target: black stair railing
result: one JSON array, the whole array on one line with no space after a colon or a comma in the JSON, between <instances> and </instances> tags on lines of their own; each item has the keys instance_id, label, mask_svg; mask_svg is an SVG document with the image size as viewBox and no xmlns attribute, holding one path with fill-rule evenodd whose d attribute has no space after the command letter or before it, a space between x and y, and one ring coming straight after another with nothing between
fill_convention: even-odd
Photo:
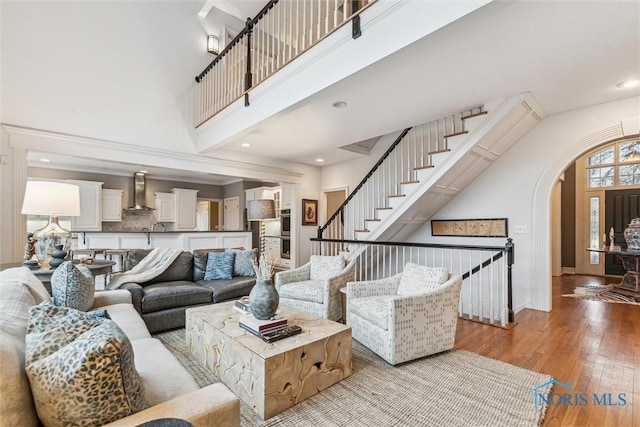
<instances>
[{"instance_id":1,"label":"black stair railing","mask_svg":"<svg viewBox=\"0 0 640 427\"><path fill-rule=\"evenodd\" d=\"M496 325L495 317L499 317L501 321L500 326L507 327L513 326L515 321L513 306L513 284L512 271L515 261L513 240L509 237L504 246L456 245L409 242L391 242L312 238L312 253L324 255L336 255L347 248L346 257L356 260L356 280L374 280L400 273L407 262L414 262L435 267L446 267L449 272L461 276L463 280L463 291L461 297L461 318ZM484 290L484 301L478 295ZM477 259L484 260L479 262L472 262ZM490 306L494 307L490 316ZM489 270L482 276L483 270ZM491 255L486 257L488 251Z\"/></svg>"},{"instance_id":2,"label":"black stair railing","mask_svg":"<svg viewBox=\"0 0 640 427\"><path fill-rule=\"evenodd\" d=\"M367 182L395 149L411 129L410 127L403 130L397 138L365 176L361 181L340 206L336 210L332 216L328 219L324 225L318 228L317 237L318 239L322 239L325 231L331 226L331 224L339 218L342 225L344 225L344 211L346 207L359 191Z\"/></svg>"}]
</instances>

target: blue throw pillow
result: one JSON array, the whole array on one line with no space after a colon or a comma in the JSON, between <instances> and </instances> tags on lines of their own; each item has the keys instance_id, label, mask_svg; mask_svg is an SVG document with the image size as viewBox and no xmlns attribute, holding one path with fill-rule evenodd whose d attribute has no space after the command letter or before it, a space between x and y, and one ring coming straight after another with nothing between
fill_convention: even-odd
<instances>
[{"instance_id":1,"label":"blue throw pillow","mask_svg":"<svg viewBox=\"0 0 640 427\"><path fill-rule=\"evenodd\" d=\"M257 248L253 248L255 249L248 250L226 249L227 252L233 252L235 255L233 270L233 276L251 277L255 277L255 272L253 267L253 263L257 258Z\"/></svg>"},{"instance_id":2,"label":"blue throw pillow","mask_svg":"<svg viewBox=\"0 0 640 427\"><path fill-rule=\"evenodd\" d=\"M230 280L232 276L235 254L234 252L210 252L207 257L207 263L205 273L204 280L216 280L223 279Z\"/></svg>"}]
</instances>

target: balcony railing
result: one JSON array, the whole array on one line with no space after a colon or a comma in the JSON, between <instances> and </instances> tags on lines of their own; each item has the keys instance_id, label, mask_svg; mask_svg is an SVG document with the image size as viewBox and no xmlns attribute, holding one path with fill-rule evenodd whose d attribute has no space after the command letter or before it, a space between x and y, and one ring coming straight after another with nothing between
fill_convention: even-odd
<instances>
[{"instance_id":1,"label":"balcony railing","mask_svg":"<svg viewBox=\"0 0 640 427\"><path fill-rule=\"evenodd\" d=\"M354 21L354 38L359 35L359 14L378 0L272 0L252 19L247 19L245 27L195 79L200 85L196 103L196 128L240 98L245 96L245 105L249 105L248 93L252 89L346 23Z\"/></svg>"}]
</instances>

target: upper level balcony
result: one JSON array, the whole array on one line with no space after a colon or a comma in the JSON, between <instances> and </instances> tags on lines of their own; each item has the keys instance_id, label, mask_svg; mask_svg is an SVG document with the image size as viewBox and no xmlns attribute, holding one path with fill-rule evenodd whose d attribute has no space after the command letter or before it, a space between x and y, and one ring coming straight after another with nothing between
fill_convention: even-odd
<instances>
[{"instance_id":1,"label":"upper level balcony","mask_svg":"<svg viewBox=\"0 0 640 427\"><path fill-rule=\"evenodd\" d=\"M367 68L392 54L481 7L490 1L460 2L386 1L370 0L278 0L269 2L255 18L248 20L245 28L196 79L199 83L195 104L197 151L203 152L224 146L239 139L249 143L271 137L263 130L278 126L276 118L284 114L294 114L317 96L335 92L335 102L351 90L365 91L375 96L376 87L354 87L349 80L367 73ZM340 136L322 135L323 140L339 146L389 133L399 129L393 121L372 123L366 131L343 128ZM410 123L422 120L408 117Z\"/></svg>"}]
</instances>

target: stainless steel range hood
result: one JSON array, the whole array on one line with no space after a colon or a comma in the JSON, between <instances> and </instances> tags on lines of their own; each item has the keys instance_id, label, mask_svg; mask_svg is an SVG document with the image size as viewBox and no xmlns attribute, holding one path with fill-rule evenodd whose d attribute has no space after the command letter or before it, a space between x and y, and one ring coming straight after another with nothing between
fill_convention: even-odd
<instances>
[{"instance_id":1,"label":"stainless steel range hood","mask_svg":"<svg viewBox=\"0 0 640 427\"><path fill-rule=\"evenodd\" d=\"M150 211L154 209L146 206L146 181L145 174L141 172L136 172L133 177L134 179L134 205L129 207L124 210L127 211Z\"/></svg>"}]
</instances>

